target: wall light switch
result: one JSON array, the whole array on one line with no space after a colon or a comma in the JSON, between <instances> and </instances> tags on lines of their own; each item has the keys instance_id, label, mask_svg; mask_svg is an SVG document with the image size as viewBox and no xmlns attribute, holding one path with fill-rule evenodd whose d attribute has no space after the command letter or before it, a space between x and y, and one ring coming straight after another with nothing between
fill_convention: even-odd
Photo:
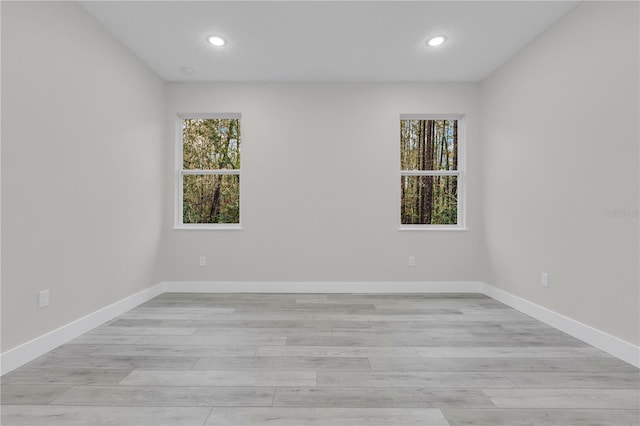
<instances>
[{"instance_id":1,"label":"wall light switch","mask_svg":"<svg viewBox=\"0 0 640 426\"><path fill-rule=\"evenodd\" d=\"M414 266L416 265L416 261L415 256L409 256L409 258L408 265L410 266Z\"/></svg>"},{"instance_id":2,"label":"wall light switch","mask_svg":"<svg viewBox=\"0 0 640 426\"><path fill-rule=\"evenodd\" d=\"M206 266L206 256L200 256L199 261L199 265L202 266Z\"/></svg>"}]
</instances>

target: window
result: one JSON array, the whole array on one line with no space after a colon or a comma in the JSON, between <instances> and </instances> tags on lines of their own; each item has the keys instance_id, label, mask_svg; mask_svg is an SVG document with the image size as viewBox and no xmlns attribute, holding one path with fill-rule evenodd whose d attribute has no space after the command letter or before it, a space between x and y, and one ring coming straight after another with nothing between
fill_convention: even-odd
<instances>
[{"instance_id":1,"label":"window","mask_svg":"<svg viewBox=\"0 0 640 426\"><path fill-rule=\"evenodd\" d=\"M240 151L241 143L240 114L218 114L214 115L192 115L179 117L178 147L179 154L177 226L181 228L239 228L240 222Z\"/></svg>"},{"instance_id":2,"label":"window","mask_svg":"<svg viewBox=\"0 0 640 426\"><path fill-rule=\"evenodd\" d=\"M462 136L462 116L429 116L403 115L400 120L401 186L401 229L463 229L462 194Z\"/></svg>"}]
</instances>

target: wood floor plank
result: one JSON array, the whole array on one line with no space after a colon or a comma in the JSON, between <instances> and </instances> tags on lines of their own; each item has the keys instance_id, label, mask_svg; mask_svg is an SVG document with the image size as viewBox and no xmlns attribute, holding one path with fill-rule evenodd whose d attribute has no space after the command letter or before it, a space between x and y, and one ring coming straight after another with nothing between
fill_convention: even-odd
<instances>
[{"instance_id":1,"label":"wood floor plank","mask_svg":"<svg viewBox=\"0 0 640 426\"><path fill-rule=\"evenodd\" d=\"M421 321L420 320L408 321L396 320L398 321L373 321L369 322L371 328L384 331L408 331L441 330L461 330L462 332L469 333L479 330L489 330L504 331L503 324L499 321L466 322L463 328L455 322ZM522 324L520 321L513 324Z\"/></svg>"},{"instance_id":2,"label":"wood floor plank","mask_svg":"<svg viewBox=\"0 0 640 426\"><path fill-rule=\"evenodd\" d=\"M368 329L334 329L330 336L341 337L373 337L390 339L394 338L403 340L428 338L433 339L446 339L450 338L461 339L475 339L473 332L459 327L439 328L428 328L405 330L394 330L392 331L380 329L375 325Z\"/></svg>"},{"instance_id":3,"label":"wood floor plank","mask_svg":"<svg viewBox=\"0 0 640 426\"><path fill-rule=\"evenodd\" d=\"M476 407L495 407L491 400L479 389L466 389L462 390L452 389L401 388L392 387L384 388L353 388L349 387L339 388L308 387L303 388L277 387L273 406L325 407L390 408L428 408L459 407L463 408Z\"/></svg>"},{"instance_id":4,"label":"wood floor plank","mask_svg":"<svg viewBox=\"0 0 640 426\"><path fill-rule=\"evenodd\" d=\"M147 406L200 407L227 406L271 406L275 390L273 387L191 387L183 386L179 387L167 386L76 386L54 400L51 404L62 405L89 406Z\"/></svg>"},{"instance_id":5,"label":"wood floor plank","mask_svg":"<svg viewBox=\"0 0 640 426\"><path fill-rule=\"evenodd\" d=\"M185 293L174 292L170 293L165 293L152 300L168 300L172 301L179 300L185 300L200 301L204 300L227 301L233 303L253 301L259 302L278 301L289 301L294 304L297 300L312 301L326 301L329 296L325 293Z\"/></svg>"},{"instance_id":6,"label":"wood floor plank","mask_svg":"<svg viewBox=\"0 0 640 426\"><path fill-rule=\"evenodd\" d=\"M180 345L167 346L157 345L104 345L93 353L97 355L136 356L156 356L179 357L214 357L218 356L222 357L231 356L254 356L259 346L245 345L218 345L206 346L202 345L198 346Z\"/></svg>"},{"instance_id":7,"label":"wood floor plank","mask_svg":"<svg viewBox=\"0 0 640 426\"><path fill-rule=\"evenodd\" d=\"M67 391L71 389L71 385L55 385L33 384L28 385L20 384L2 384L0 392L0 403L3 405L21 405L25 404L36 405L44 405L50 403Z\"/></svg>"},{"instance_id":8,"label":"wood floor plank","mask_svg":"<svg viewBox=\"0 0 640 426\"><path fill-rule=\"evenodd\" d=\"M359 347L337 346L260 346L256 352L256 356L291 356L304 357L308 356L315 357L359 357L382 356L392 356L399 357L403 356L414 357L418 355L415 349L411 347Z\"/></svg>"},{"instance_id":9,"label":"wood floor plank","mask_svg":"<svg viewBox=\"0 0 640 426\"><path fill-rule=\"evenodd\" d=\"M352 425L387 426L407 426L418 425L422 426L439 425L449 425L439 409L418 409L412 408L408 409L370 408L363 409L355 408L294 408L286 407L246 408L214 408L214 409L206 424L218 426L245 425L303 426L308 425L339 426Z\"/></svg>"},{"instance_id":10,"label":"wood floor plank","mask_svg":"<svg viewBox=\"0 0 640 426\"><path fill-rule=\"evenodd\" d=\"M305 370L370 370L371 368L367 358L348 357L283 357L267 356L265 357L218 357L202 358L193 365L192 370Z\"/></svg>"},{"instance_id":11,"label":"wood floor plank","mask_svg":"<svg viewBox=\"0 0 640 426\"><path fill-rule=\"evenodd\" d=\"M194 336L208 336L229 339L235 337L242 339L273 337L278 337L294 335L304 335L316 337L329 337L333 335L332 329L309 328L295 328L256 328L252 329L246 328L241 329L219 328L199 328L194 332Z\"/></svg>"},{"instance_id":12,"label":"wood floor plank","mask_svg":"<svg viewBox=\"0 0 640 426\"><path fill-rule=\"evenodd\" d=\"M332 301L337 300L370 300L393 301L407 301L411 302L422 301L472 301L475 303L482 301L492 301L494 300L480 293L346 293L342 294L336 293L326 294L326 300Z\"/></svg>"},{"instance_id":13,"label":"wood floor plank","mask_svg":"<svg viewBox=\"0 0 640 426\"><path fill-rule=\"evenodd\" d=\"M160 310L154 313L138 312L131 312L123 314L120 318L125 319L142 319L159 320L172 319L195 320L252 320L256 321L269 320L288 320L292 321L301 320L314 320L314 313L303 312L283 313L274 313L267 311L247 313L231 313L227 314L211 313L201 313L185 311L177 313L167 313ZM364 319L359 319L355 318L353 320L364 321Z\"/></svg>"},{"instance_id":14,"label":"wood floor plank","mask_svg":"<svg viewBox=\"0 0 640 426\"><path fill-rule=\"evenodd\" d=\"M297 371L275 370L262 371L244 370L204 371L181 371L159 370L134 370L118 384L129 386L232 386L236 387L253 386L316 386L316 371Z\"/></svg>"},{"instance_id":15,"label":"wood floor plank","mask_svg":"<svg viewBox=\"0 0 640 426\"><path fill-rule=\"evenodd\" d=\"M535 347L513 346L506 346L488 347L484 346L468 347L450 347L446 346L438 347L416 347L415 350L421 356L427 358L494 358L498 359L511 358L565 358L569 359L574 358L604 357L610 358L610 356L599 351L584 351L593 348L569 347L558 347L554 346L546 347Z\"/></svg>"},{"instance_id":16,"label":"wood floor plank","mask_svg":"<svg viewBox=\"0 0 640 426\"><path fill-rule=\"evenodd\" d=\"M609 410L585 409L542 410L538 409L453 409L445 408L441 410L451 426L536 426L540 425L551 426L638 426L640 419L639 412L635 410L617 410L613 412Z\"/></svg>"},{"instance_id":17,"label":"wood floor plank","mask_svg":"<svg viewBox=\"0 0 640 426\"><path fill-rule=\"evenodd\" d=\"M352 387L356 388L389 387L401 388L406 387L421 387L434 389L439 388L471 389L494 388L516 388L512 381L501 373L476 372L472 374L466 373L410 371L403 372L397 371L326 371L318 370L317 375L317 386L322 387Z\"/></svg>"},{"instance_id":18,"label":"wood floor plank","mask_svg":"<svg viewBox=\"0 0 640 426\"><path fill-rule=\"evenodd\" d=\"M419 357L415 358L409 357L368 357L372 370L411 371L476 372L480 371L487 372L499 372L503 371L520 372L589 372L593 373L626 372L633 374L637 372L637 368L614 359L559 358L433 358Z\"/></svg>"},{"instance_id":19,"label":"wood floor plank","mask_svg":"<svg viewBox=\"0 0 640 426\"><path fill-rule=\"evenodd\" d=\"M261 336L257 335L241 336L233 336L215 335L211 336L201 335L196 336L143 336L138 339L137 344L144 345L173 346L215 346L219 345L230 346L253 345L259 346L262 345L286 345L287 335L273 336Z\"/></svg>"},{"instance_id":20,"label":"wood floor plank","mask_svg":"<svg viewBox=\"0 0 640 426\"><path fill-rule=\"evenodd\" d=\"M634 389L506 389L485 389L484 393L499 408L529 408L550 409L565 408L572 409L627 409L640 410L640 389Z\"/></svg>"},{"instance_id":21,"label":"wood floor plank","mask_svg":"<svg viewBox=\"0 0 640 426\"><path fill-rule=\"evenodd\" d=\"M155 425L202 426L211 412L211 407L190 407L186 408L178 407L117 407L113 406L105 407L66 406L44 405L39 406L25 405L7 405L2 407L1 421L3 425L19 426L23 425L34 426L81 426L92 425L96 426Z\"/></svg>"},{"instance_id":22,"label":"wood floor plank","mask_svg":"<svg viewBox=\"0 0 640 426\"><path fill-rule=\"evenodd\" d=\"M70 344L65 344L53 350L44 355L45 356L51 354L59 354L57 355L66 354L75 355L88 354L92 353L98 350L103 347L103 345L97 344L92 345Z\"/></svg>"},{"instance_id":23,"label":"wood floor plank","mask_svg":"<svg viewBox=\"0 0 640 426\"><path fill-rule=\"evenodd\" d=\"M52 367L53 368L42 369L20 368L2 376L2 384L67 384L78 385L101 384L116 384L131 373L132 369L108 369L86 368L73 368L63 369Z\"/></svg>"},{"instance_id":24,"label":"wood floor plank","mask_svg":"<svg viewBox=\"0 0 640 426\"><path fill-rule=\"evenodd\" d=\"M134 335L139 336L162 335L191 335L195 333L197 329L193 327L119 327L111 325L107 326L99 327L87 333L87 335Z\"/></svg>"},{"instance_id":25,"label":"wood floor plank","mask_svg":"<svg viewBox=\"0 0 640 426\"><path fill-rule=\"evenodd\" d=\"M135 344L140 340L142 336L138 336L134 335L132 336L110 335L101 335L85 334L67 343L67 345L80 345L84 346L89 345L106 345L129 344Z\"/></svg>"},{"instance_id":26,"label":"wood floor plank","mask_svg":"<svg viewBox=\"0 0 640 426\"><path fill-rule=\"evenodd\" d=\"M482 346L493 346L500 347L517 344L522 347L537 347L575 346L580 347L585 343L568 341L564 338L558 339L540 336L536 337L513 337L509 338L503 337L499 338L456 335L449 336L414 333L381 333L377 335L357 335L357 333L325 335L297 334L287 336L287 346L348 346L352 347L359 346L404 346L437 347L448 346L462 348Z\"/></svg>"},{"instance_id":27,"label":"wood floor plank","mask_svg":"<svg viewBox=\"0 0 640 426\"><path fill-rule=\"evenodd\" d=\"M516 384L520 388L547 389L545 388L578 389L636 389L640 388L640 373L618 372L600 372L596 373L590 372L538 372L534 373L520 372L504 372L503 374Z\"/></svg>"},{"instance_id":28,"label":"wood floor plank","mask_svg":"<svg viewBox=\"0 0 640 426\"><path fill-rule=\"evenodd\" d=\"M187 357L163 356L132 356L102 355L94 353L83 355L55 354L42 357L28 365L29 368L50 369L66 369L70 368L79 369L83 368L88 369L127 369L131 370L135 368L142 369L171 369L182 370L192 368L200 358L191 356Z\"/></svg>"},{"instance_id":29,"label":"wood floor plank","mask_svg":"<svg viewBox=\"0 0 640 426\"><path fill-rule=\"evenodd\" d=\"M399 304L394 307L389 306L382 308L372 305L372 308L361 308L352 310L352 314L361 315L416 315L423 316L428 318L440 316L460 316L465 315L460 308L448 306L431 306L426 304L420 307L416 306L412 307L403 306ZM335 311L326 310L321 313L351 313L348 311L341 311L336 309ZM502 314L511 312L506 311L498 312L497 313ZM358 305L350 305L354 307Z\"/></svg>"},{"instance_id":30,"label":"wood floor plank","mask_svg":"<svg viewBox=\"0 0 640 426\"><path fill-rule=\"evenodd\" d=\"M238 320L229 318L231 319L205 320L173 319L119 319L113 322L110 326L127 327L189 327L213 329L255 329L268 328L272 329L281 328L298 328L305 329L309 328L334 329L371 328L371 323L367 321L325 321L303 320Z\"/></svg>"},{"instance_id":31,"label":"wood floor plank","mask_svg":"<svg viewBox=\"0 0 640 426\"><path fill-rule=\"evenodd\" d=\"M461 315L457 314L445 315L422 315L416 314L412 315L393 313L384 314L386 313L379 311L377 313L359 315L355 314L319 313L314 313L314 319L319 320L330 320L349 321L353 320L362 321L422 321L426 323L433 322L454 322L459 323L489 321L505 322L516 321L524 321L528 322L532 320L531 318L519 313L491 314L484 315L478 314Z\"/></svg>"}]
</instances>

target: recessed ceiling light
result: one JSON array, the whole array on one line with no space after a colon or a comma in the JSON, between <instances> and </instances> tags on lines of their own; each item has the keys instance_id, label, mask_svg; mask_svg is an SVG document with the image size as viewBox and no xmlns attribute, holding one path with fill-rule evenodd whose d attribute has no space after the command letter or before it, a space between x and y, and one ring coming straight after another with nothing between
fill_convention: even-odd
<instances>
[{"instance_id":1,"label":"recessed ceiling light","mask_svg":"<svg viewBox=\"0 0 640 426\"><path fill-rule=\"evenodd\" d=\"M213 45L213 46L220 47L225 45L226 44L226 40L219 36L210 36L208 39L209 43Z\"/></svg>"},{"instance_id":2,"label":"recessed ceiling light","mask_svg":"<svg viewBox=\"0 0 640 426\"><path fill-rule=\"evenodd\" d=\"M189 67L184 66L186 67L180 67L181 72L186 75L190 75L194 73L194 69Z\"/></svg>"},{"instance_id":3,"label":"recessed ceiling light","mask_svg":"<svg viewBox=\"0 0 640 426\"><path fill-rule=\"evenodd\" d=\"M446 38L445 36L433 36L435 37L431 37L427 42L427 45L431 47L436 47L441 45L445 42Z\"/></svg>"}]
</instances>

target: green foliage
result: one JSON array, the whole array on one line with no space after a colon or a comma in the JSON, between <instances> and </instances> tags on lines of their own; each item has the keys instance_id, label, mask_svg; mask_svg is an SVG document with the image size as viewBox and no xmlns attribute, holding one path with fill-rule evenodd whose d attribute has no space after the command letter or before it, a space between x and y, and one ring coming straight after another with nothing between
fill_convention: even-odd
<instances>
[{"instance_id":1,"label":"green foliage","mask_svg":"<svg viewBox=\"0 0 640 426\"><path fill-rule=\"evenodd\" d=\"M240 123L238 119L184 119L183 124L183 169L188 170L240 170ZM215 174L183 174L183 223L239 223L239 174Z\"/></svg>"},{"instance_id":2,"label":"green foliage","mask_svg":"<svg viewBox=\"0 0 640 426\"><path fill-rule=\"evenodd\" d=\"M401 170L457 170L457 120L401 120Z\"/></svg>"},{"instance_id":3,"label":"green foliage","mask_svg":"<svg viewBox=\"0 0 640 426\"><path fill-rule=\"evenodd\" d=\"M184 119L183 124L183 169L211 170L240 169L240 124L239 119Z\"/></svg>"},{"instance_id":4,"label":"green foliage","mask_svg":"<svg viewBox=\"0 0 640 426\"><path fill-rule=\"evenodd\" d=\"M402 224L457 224L457 196L450 188L457 186L457 176L401 176L402 204ZM430 222L425 221L424 203L421 202L420 195L427 193L427 188L431 188L432 196L426 206L430 211Z\"/></svg>"},{"instance_id":5,"label":"green foliage","mask_svg":"<svg viewBox=\"0 0 640 426\"><path fill-rule=\"evenodd\" d=\"M183 179L183 223L239 223L239 175L185 175Z\"/></svg>"}]
</instances>

